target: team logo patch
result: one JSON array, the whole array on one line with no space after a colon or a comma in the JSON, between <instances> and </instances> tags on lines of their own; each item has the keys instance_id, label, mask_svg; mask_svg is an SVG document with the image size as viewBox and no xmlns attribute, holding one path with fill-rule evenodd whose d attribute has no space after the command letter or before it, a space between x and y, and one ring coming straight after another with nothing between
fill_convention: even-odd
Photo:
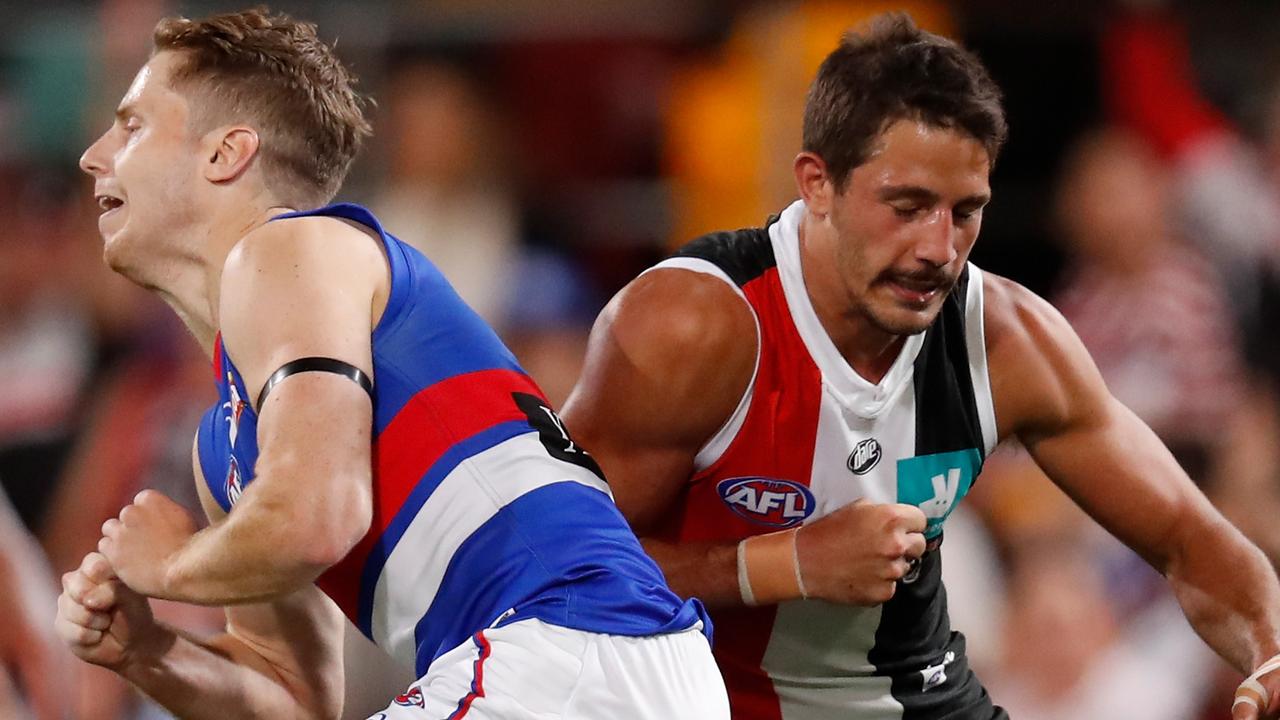
<instances>
[{"instance_id":1,"label":"team logo patch","mask_svg":"<svg viewBox=\"0 0 1280 720\"><path fill-rule=\"evenodd\" d=\"M787 528L797 525L813 513L815 506L815 499L810 489L796 482L778 479L759 477L739 477L722 480L717 485L717 491L721 499L737 515L752 522L779 528Z\"/></svg>"},{"instance_id":2,"label":"team logo patch","mask_svg":"<svg viewBox=\"0 0 1280 720\"><path fill-rule=\"evenodd\" d=\"M875 467L881 459L882 453L881 446L875 438L869 438L858 443L848 458L847 465L848 469L855 474L860 475L865 474Z\"/></svg>"},{"instance_id":3,"label":"team logo patch","mask_svg":"<svg viewBox=\"0 0 1280 720\"><path fill-rule=\"evenodd\" d=\"M227 411L226 420L229 426L229 439L231 447L235 447L237 442L240 422L247 405L245 401L240 398L237 386L231 372L226 373L230 400L221 406Z\"/></svg>"},{"instance_id":4,"label":"team logo patch","mask_svg":"<svg viewBox=\"0 0 1280 720\"><path fill-rule=\"evenodd\" d=\"M932 540L941 534L944 521L970 488L982 465L982 456L977 449L971 448L966 450L913 457L899 460L897 466L897 502L919 506L928 520L924 536Z\"/></svg>"},{"instance_id":5,"label":"team logo patch","mask_svg":"<svg viewBox=\"0 0 1280 720\"><path fill-rule=\"evenodd\" d=\"M234 505L241 496L243 489L241 472L239 468L238 463L234 455L229 457L229 466L227 476L225 482L225 490L229 505Z\"/></svg>"},{"instance_id":6,"label":"team logo patch","mask_svg":"<svg viewBox=\"0 0 1280 720\"><path fill-rule=\"evenodd\" d=\"M420 689L416 686L410 688L406 693L396 696L394 700L395 704L402 706L409 707L415 706L419 708L424 708L425 702Z\"/></svg>"},{"instance_id":7,"label":"team logo patch","mask_svg":"<svg viewBox=\"0 0 1280 720\"><path fill-rule=\"evenodd\" d=\"M940 686L946 683L948 678L946 672L946 666L955 661L955 653L949 650L938 665L930 665L923 669L921 673L923 684L922 690L926 692L932 689Z\"/></svg>"}]
</instances>

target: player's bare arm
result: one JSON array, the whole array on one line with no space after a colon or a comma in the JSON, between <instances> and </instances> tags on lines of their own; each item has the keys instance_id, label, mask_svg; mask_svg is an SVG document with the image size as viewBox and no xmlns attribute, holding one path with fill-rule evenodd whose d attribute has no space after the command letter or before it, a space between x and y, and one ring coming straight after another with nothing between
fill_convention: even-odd
<instances>
[{"instance_id":1,"label":"player's bare arm","mask_svg":"<svg viewBox=\"0 0 1280 720\"><path fill-rule=\"evenodd\" d=\"M640 276L610 302L593 327L583 374L561 413L572 434L600 461L618 505L652 557L658 562L673 590L682 596L696 596L710 604L732 602L739 597L733 544L674 544L649 538L661 525L693 473L695 454L731 414L747 388L754 366L754 341L756 329L749 310L726 284L712 277L681 269L659 269Z\"/></svg>"},{"instance_id":2,"label":"player's bare arm","mask_svg":"<svg viewBox=\"0 0 1280 720\"><path fill-rule=\"evenodd\" d=\"M754 369L757 328L748 306L721 280L691 271L667 268L651 271L638 278L610 303L593 328L584 374L562 412L573 433L600 462L620 508L678 595L698 597L710 606L744 604L738 561L739 542L671 542L652 538L668 518L693 473L695 455L732 414L747 390ZM924 551L924 519L917 509L904 506L855 503L809 525L794 536L795 550L781 546L774 553L792 574L791 562L798 561L806 597L861 604L884 602L893 594L896 581L908 572L909 561ZM799 587L769 587L769 595L753 599L765 603L801 598Z\"/></svg>"},{"instance_id":3,"label":"player's bare arm","mask_svg":"<svg viewBox=\"0 0 1280 720\"><path fill-rule=\"evenodd\" d=\"M311 372L291 375L273 387L260 408L257 439L260 451L255 477L226 521L198 533L177 506L156 493L146 493L105 526L102 550L126 585L146 595L215 606L273 598L302 588L346 555L368 528L371 515L371 398L361 386L338 374ZM218 318L225 350L241 370L250 401L256 400L271 373L288 362L307 357L333 358L373 375L369 334L387 299L386 260L371 237L344 222L326 218L300 218L267 223L246 236L228 258L222 278Z\"/></svg>"},{"instance_id":4,"label":"player's bare arm","mask_svg":"<svg viewBox=\"0 0 1280 720\"><path fill-rule=\"evenodd\" d=\"M210 638L196 638L154 620L147 598L120 583L105 556L91 552L78 569L63 576L64 591L58 602L57 630L79 658L117 672L179 717L224 719L228 708L236 708L237 718L337 718L342 708L341 613L316 587L308 587L270 603L241 605L227 608L227 632ZM209 494L196 463L197 486L205 509L213 524L224 522L224 514Z\"/></svg>"},{"instance_id":5,"label":"player's bare arm","mask_svg":"<svg viewBox=\"0 0 1280 720\"><path fill-rule=\"evenodd\" d=\"M992 385L1000 436L1017 436L1044 471L1096 520L1167 576L1179 601L1196 631L1221 655L1247 674L1280 651L1280 587L1266 558L1215 510L1149 428L1110 394L1085 349L1067 323L1048 303L1010 281L987 275L986 329ZM1280 680L1265 675L1273 694L1280 688Z\"/></svg>"}]
</instances>

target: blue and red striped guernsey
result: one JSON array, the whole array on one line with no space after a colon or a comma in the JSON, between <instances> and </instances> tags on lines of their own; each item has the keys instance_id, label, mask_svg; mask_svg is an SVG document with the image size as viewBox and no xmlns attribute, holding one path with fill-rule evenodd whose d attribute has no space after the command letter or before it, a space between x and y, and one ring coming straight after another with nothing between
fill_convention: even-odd
<instances>
[{"instance_id":1,"label":"blue and red striped guernsey","mask_svg":"<svg viewBox=\"0 0 1280 720\"><path fill-rule=\"evenodd\" d=\"M371 213L358 205L338 204L316 210L278 216L275 221L304 216L332 216L366 225L382 238L390 265L391 288L387 306L372 335L374 381L373 476L373 522L368 534L317 583L362 631L392 655L421 675L432 660L488 627L530 618L579 630L633 636L681 631L702 620L709 633L710 623L697 601L683 602L668 589L659 569L645 554L614 505L607 486L587 454L574 445L537 387L489 327L463 302L427 258L384 231ZM213 362L220 401L205 414L198 437L200 468L215 500L228 512L255 475L257 418L240 375L218 337Z\"/></svg>"}]
</instances>

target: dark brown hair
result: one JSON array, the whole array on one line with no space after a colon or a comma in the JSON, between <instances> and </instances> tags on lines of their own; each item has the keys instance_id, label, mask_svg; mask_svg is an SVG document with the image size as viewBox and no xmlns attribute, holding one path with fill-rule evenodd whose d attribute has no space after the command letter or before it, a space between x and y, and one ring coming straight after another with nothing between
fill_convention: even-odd
<instances>
[{"instance_id":1,"label":"dark brown hair","mask_svg":"<svg viewBox=\"0 0 1280 720\"><path fill-rule=\"evenodd\" d=\"M302 209L326 203L336 194L370 127L361 110L365 100L354 91L355 78L337 58L332 48L317 37L316 26L259 8L193 20L180 17L167 18L157 23L153 39L156 52L175 51L184 57L169 80L175 88L192 92L193 123L203 131L225 122L249 122L260 134L259 156L268 185L280 201Z\"/></svg>"},{"instance_id":2,"label":"dark brown hair","mask_svg":"<svg viewBox=\"0 0 1280 720\"><path fill-rule=\"evenodd\" d=\"M868 159L874 140L893 122L903 119L919 120L933 126L961 130L983 143L993 164L1006 138L1007 127L1001 103L1001 93L978 58L952 41L918 28L904 12L879 15L861 32L846 33L838 48L825 58L808 93L804 115L803 148L823 158L838 190L842 192L850 172Z\"/></svg>"}]
</instances>

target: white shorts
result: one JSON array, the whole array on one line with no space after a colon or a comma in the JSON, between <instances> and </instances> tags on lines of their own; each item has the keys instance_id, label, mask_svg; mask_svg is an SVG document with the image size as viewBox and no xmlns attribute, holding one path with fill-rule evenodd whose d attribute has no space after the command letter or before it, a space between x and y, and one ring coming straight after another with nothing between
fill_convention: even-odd
<instances>
[{"instance_id":1,"label":"white shorts","mask_svg":"<svg viewBox=\"0 0 1280 720\"><path fill-rule=\"evenodd\" d=\"M599 634L553 626L533 618L478 633L467 642L437 658L424 675L382 712L372 715L370 720L729 720L727 692L700 625L679 633L639 637Z\"/></svg>"}]
</instances>

